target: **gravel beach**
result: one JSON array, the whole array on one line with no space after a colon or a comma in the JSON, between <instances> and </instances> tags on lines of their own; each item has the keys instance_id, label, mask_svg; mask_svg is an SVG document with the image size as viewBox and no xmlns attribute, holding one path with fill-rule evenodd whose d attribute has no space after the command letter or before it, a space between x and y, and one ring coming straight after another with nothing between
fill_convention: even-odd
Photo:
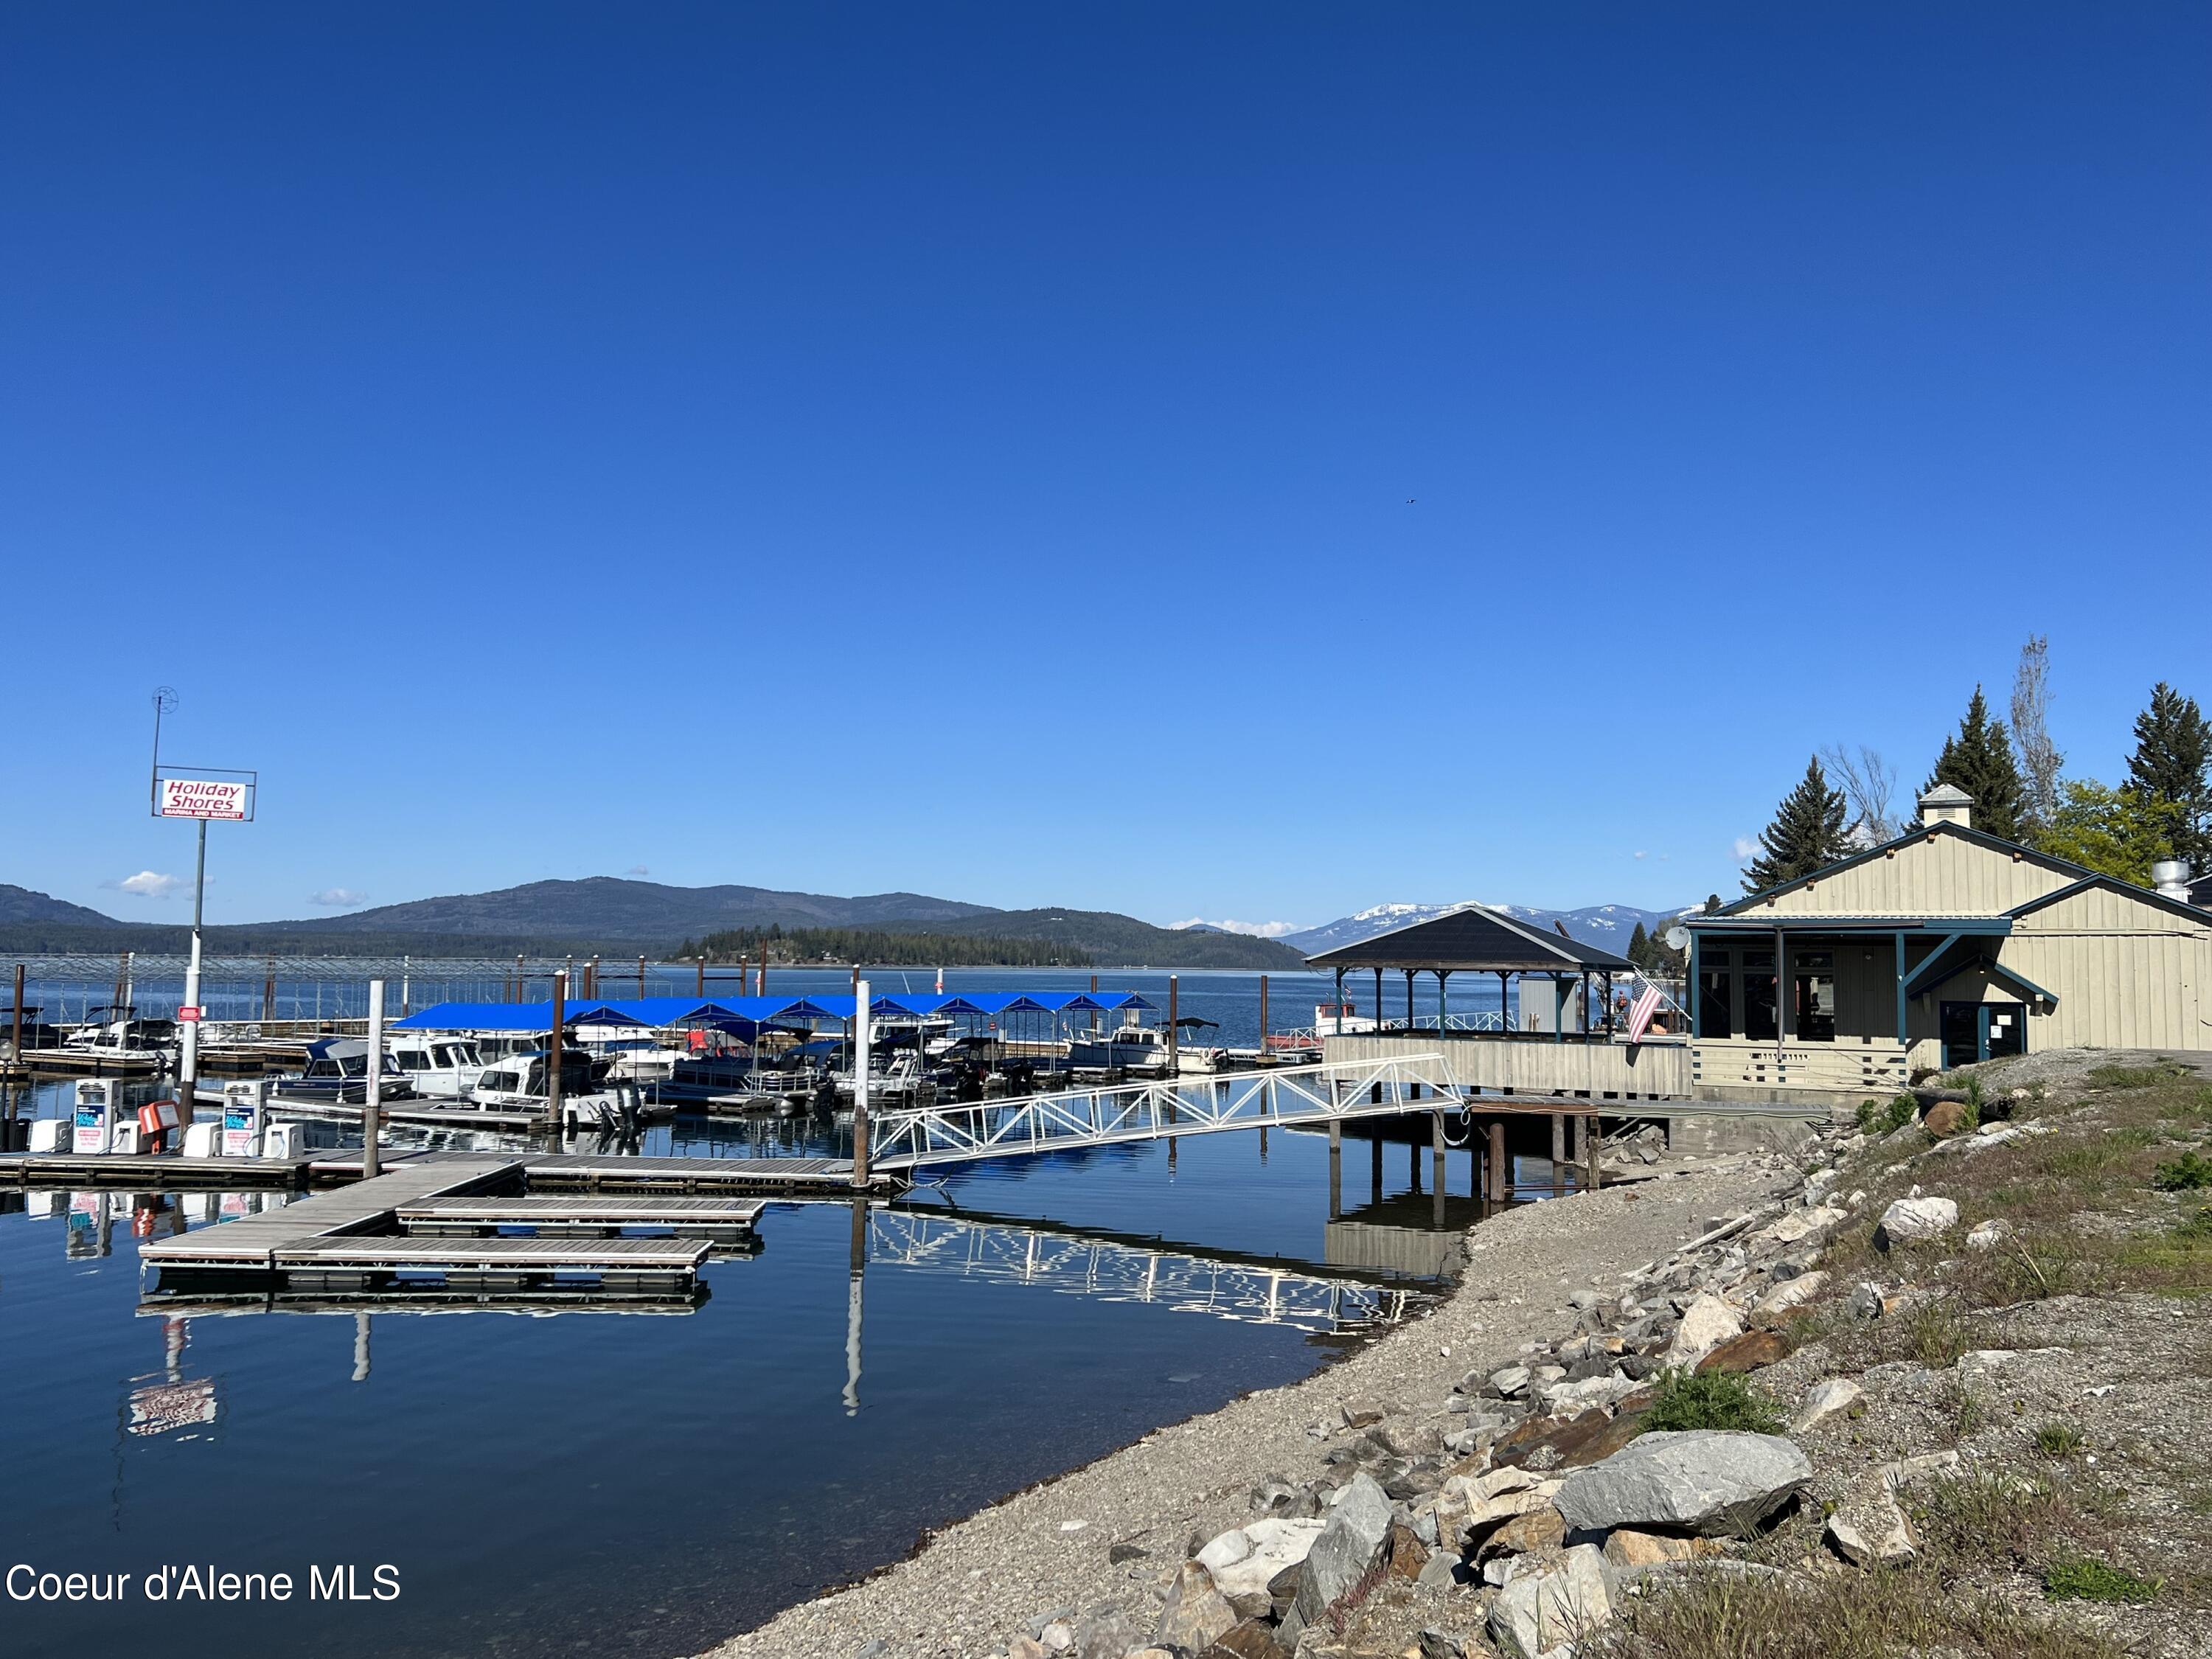
<instances>
[{"instance_id":1,"label":"gravel beach","mask_svg":"<svg viewBox=\"0 0 2212 1659\"><path fill-rule=\"evenodd\" d=\"M981 1659L1048 1615L1118 1599L1149 1622L1170 1575L1198 1542L1250 1519L1249 1489L1273 1476L1294 1484L1316 1478L1326 1445L1308 1430L1349 1402L1373 1402L1377 1409L1433 1413L1470 1369L1509 1364L1526 1344L1560 1340L1574 1329L1569 1297L1668 1255L1717 1216L1736 1213L1792 1186L1799 1171L1778 1154L1670 1160L1630 1184L1504 1212L1468 1232L1466 1269L1456 1288L1423 1316L1297 1384L1255 1394L1211 1413L1164 1428L1092 1464L999 1503L933 1536L916 1555L868 1579L797 1607L711 1650L721 1659Z\"/></svg>"}]
</instances>

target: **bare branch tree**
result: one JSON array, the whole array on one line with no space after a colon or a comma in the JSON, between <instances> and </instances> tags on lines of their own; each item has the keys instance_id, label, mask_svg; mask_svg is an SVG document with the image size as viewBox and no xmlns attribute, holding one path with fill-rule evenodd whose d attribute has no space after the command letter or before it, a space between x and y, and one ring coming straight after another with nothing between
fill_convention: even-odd
<instances>
[{"instance_id":1,"label":"bare branch tree","mask_svg":"<svg viewBox=\"0 0 2212 1659\"><path fill-rule=\"evenodd\" d=\"M1902 826L1893 815L1891 805L1896 783L1897 771L1870 747L1861 744L1854 756L1840 744L1831 744L1819 751L1826 770L1844 793L1853 818L1846 834L1856 846L1873 846L1893 838Z\"/></svg>"},{"instance_id":2,"label":"bare branch tree","mask_svg":"<svg viewBox=\"0 0 2212 1659\"><path fill-rule=\"evenodd\" d=\"M2031 635L2021 649L2010 700L2013 735L2022 772L2025 826L2032 834L2044 830L2052 823L2057 808L2063 757L2049 737L2046 720L2049 702L2047 635Z\"/></svg>"}]
</instances>

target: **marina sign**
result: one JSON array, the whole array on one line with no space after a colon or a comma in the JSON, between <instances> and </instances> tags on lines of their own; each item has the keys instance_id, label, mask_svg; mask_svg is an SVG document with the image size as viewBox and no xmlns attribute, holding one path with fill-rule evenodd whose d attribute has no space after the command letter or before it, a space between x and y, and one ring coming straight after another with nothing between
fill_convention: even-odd
<instances>
[{"instance_id":1,"label":"marina sign","mask_svg":"<svg viewBox=\"0 0 2212 1659\"><path fill-rule=\"evenodd\" d=\"M195 777L165 777L159 779L158 817L240 821L250 820L252 811L252 784L245 780Z\"/></svg>"}]
</instances>

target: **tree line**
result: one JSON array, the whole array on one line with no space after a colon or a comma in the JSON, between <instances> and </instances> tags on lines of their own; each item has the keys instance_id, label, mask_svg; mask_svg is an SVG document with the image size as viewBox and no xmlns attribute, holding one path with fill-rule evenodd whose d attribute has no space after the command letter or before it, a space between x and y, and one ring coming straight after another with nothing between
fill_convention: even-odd
<instances>
[{"instance_id":1,"label":"tree line","mask_svg":"<svg viewBox=\"0 0 2212 1659\"><path fill-rule=\"evenodd\" d=\"M672 954L677 960L703 958L709 963L747 962L790 965L858 964L908 967L950 966L1086 967L1093 964L1089 952L1063 942L1044 939L845 928L799 928L786 931L779 923L768 926L717 931L696 940L686 939Z\"/></svg>"},{"instance_id":2,"label":"tree line","mask_svg":"<svg viewBox=\"0 0 2212 1659\"><path fill-rule=\"evenodd\" d=\"M2200 875L2212 861L2212 728L2195 699L2160 681L2134 722L2126 776L2117 784L2069 775L2046 726L2050 700L2048 637L2037 635L2023 645L2014 678L2007 720L1994 714L1979 684L1919 793L1943 784L1956 787L1970 798L1973 828L2139 885L2151 886L2154 863L2176 859ZM1833 744L1812 755L1803 778L1780 804L1743 876L1747 894L1802 878L1856 851L1892 840L1909 826L1909 816L1892 807L1897 773L1874 749Z\"/></svg>"}]
</instances>

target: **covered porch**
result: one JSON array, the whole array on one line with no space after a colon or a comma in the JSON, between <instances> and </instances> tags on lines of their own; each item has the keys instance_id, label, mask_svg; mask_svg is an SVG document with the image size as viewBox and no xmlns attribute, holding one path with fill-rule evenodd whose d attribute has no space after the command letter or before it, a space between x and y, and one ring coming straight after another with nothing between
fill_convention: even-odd
<instances>
[{"instance_id":1,"label":"covered porch","mask_svg":"<svg viewBox=\"0 0 2212 1659\"><path fill-rule=\"evenodd\" d=\"M1912 1069L1948 1066L2027 1051L2029 1015L2055 1009L2057 996L2004 963L2002 951L2014 924L2008 916L1705 916L1689 920L1692 1045L1701 1083L1754 1086L1903 1087Z\"/></svg>"}]
</instances>

